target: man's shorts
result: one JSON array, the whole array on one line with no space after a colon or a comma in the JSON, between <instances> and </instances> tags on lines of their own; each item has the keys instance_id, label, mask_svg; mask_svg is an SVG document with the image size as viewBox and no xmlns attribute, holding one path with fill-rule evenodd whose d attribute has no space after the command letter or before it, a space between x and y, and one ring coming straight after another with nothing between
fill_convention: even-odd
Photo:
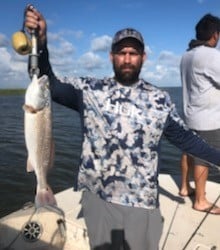
<instances>
[{"instance_id":1,"label":"man's shorts","mask_svg":"<svg viewBox=\"0 0 220 250\"><path fill-rule=\"evenodd\" d=\"M91 249L108 250L155 250L159 249L159 241L162 233L163 221L159 208L151 209L128 207L107 202L98 197L90 192L84 191L82 198L82 205L84 218L87 226Z\"/></svg>"},{"instance_id":2,"label":"man's shorts","mask_svg":"<svg viewBox=\"0 0 220 250\"><path fill-rule=\"evenodd\" d=\"M220 150L220 129L216 129L218 130L201 131L195 131L198 135L206 141L209 145L214 147ZM197 165L209 166L209 164L205 161L196 157L193 157L194 161L194 164Z\"/></svg>"}]
</instances>

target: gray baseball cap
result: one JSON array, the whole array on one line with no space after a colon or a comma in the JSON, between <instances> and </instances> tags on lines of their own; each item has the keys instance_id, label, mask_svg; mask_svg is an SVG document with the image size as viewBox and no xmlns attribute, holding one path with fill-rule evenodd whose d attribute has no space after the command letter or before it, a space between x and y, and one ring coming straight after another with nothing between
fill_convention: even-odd
<instances>
[{"instance_id":1,"label":"gray baseball cap","mask_svg":"<svg viewBox=\"0 0 220 250\"><path fill-rule=\"evenodd\" d=\"M132 28L127 28L120 30L118 32L117 31L112 41L112 51L116 44L117 44L123 40L127 38L133 38L137 40L140 44L140 45L144 50L144 40L140 32Z\"/></svg>"}]
</instances>

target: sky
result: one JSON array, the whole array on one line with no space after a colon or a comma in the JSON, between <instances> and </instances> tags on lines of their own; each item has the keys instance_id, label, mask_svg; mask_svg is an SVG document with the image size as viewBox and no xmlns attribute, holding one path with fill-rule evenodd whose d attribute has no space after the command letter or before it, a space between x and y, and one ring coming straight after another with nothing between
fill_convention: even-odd
<instances>
[{"instance_id":1,"label":"sky","mask_svg":"<svg viewBox=\"0 0 220 250\"><path fill-rule=\"evenodd\" d=\"M189 41L195 37L195 25L203 15L210 13L220 17L220 0L134 0L82 0L78 1L74 0L33 0L32 2L24 0L8 0L6 1L0 1L0 7L1 11L0 20L0 88L26 88L30 82L27 70L27 64L28 56L22 56L17 54L12 47L11 40L13 33L20 30L22 26L24 9L27 4L32 3L44 16L47 22L48 38L48 45L51 65L56 75L60 77L69 76L93 76L99 78L107 76L113 76L112 65L109 59L109 53L112 39L116 31L128 27L135 28L141 32L145 41L145 48L147 55L147 59L142 68L141 75L145 80L159 87L166 87L181 86L179 68L180 58L187 48Z\"/></svg>"}]
</instances>

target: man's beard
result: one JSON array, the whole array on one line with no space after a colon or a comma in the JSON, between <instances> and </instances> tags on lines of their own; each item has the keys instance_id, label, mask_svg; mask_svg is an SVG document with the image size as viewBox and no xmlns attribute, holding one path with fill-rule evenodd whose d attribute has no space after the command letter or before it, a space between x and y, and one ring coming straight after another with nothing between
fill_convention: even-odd
<instances>
[{"instance_id":1,"label":"man's beard","mask_svg":"<svg viewBox=\"0 0 220 250\"><path fill-rule=\"evenodd\" d=\"M113 67L115 75L115 79L120 83L123 85L128 86L129 86L137 82L139 78L140 70L141 72L142 62L141 64L137 66L129 65L125 65L125 64L118 67L113 61ZM125 69L129 69L129 71L126 71L125 73Z\"/></svg>"}]
</instances>

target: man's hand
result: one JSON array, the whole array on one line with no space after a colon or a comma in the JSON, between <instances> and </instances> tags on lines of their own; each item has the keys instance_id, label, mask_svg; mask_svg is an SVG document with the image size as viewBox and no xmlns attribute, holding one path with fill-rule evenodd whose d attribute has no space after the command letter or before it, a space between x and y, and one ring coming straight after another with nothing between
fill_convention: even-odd
<instances>
[{"instance_id":1,"label":"man's hand","mask_svg":"<svg viewBox=\"0 0 220 250\"><path fill-rule=\"evenodd\" d=\"M27 31L27 32L31 33L33 30L37 30L38 34L38 40L39 48L43 47L46 45L47 39L47 33L46 35L47 29L47 25L45 20L42 14L35 8L31 5L27 7L27 9L25 15L24 25Z\"/></svg>"}]
</instances>

